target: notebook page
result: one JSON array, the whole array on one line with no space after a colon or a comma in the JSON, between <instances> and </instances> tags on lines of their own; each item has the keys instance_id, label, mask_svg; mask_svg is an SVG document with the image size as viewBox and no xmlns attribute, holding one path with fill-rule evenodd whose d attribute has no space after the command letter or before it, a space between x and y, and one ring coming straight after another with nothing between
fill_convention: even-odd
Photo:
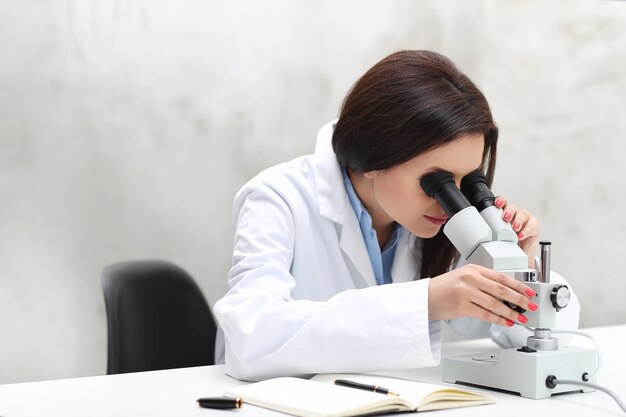
<instances>
[{"instance_id":1,"label":"notebook page","mask_svg":"<svg viewBox=\"0 0 626 417\"><path fill-rule=\"evenodd\" d=\"M409 403L399 398L366 391L343 387L304 379L286 377L284 378L276 378L230 389L224 394L229 397L240 397L244 402L275 410L298 415L314 417L321 416L344 416L389 410L390 411L403 409L412 410Z\"/></svg>"},{"instance_id":2,"label":"notebook page","mask_svg":"<svg viewBox=\"0 0 626 417\"><path fill-rule=\"evenodd\" d=\"M412 409L416 409L422 400L429 395L436 392L431 398L441 400L447 399L450 400L469 401L472 406L477 399L481 399L481 403L492 403L496 401L489 396L442 385L432 384L420 382L376 375L356 374L318 374L311 379L314 380L331 384L337 379L345 379L371 385L377 385L388 389L398 394L412 404ZM455 402L446 402L446 408L451 408Z\"/></svg>"}]
</instances>

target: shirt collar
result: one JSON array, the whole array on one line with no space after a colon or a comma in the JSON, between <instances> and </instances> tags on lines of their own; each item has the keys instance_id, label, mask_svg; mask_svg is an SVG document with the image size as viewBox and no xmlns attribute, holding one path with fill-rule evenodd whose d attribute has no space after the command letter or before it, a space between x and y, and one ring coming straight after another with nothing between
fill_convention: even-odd
<instances>
[{"instance_id":1,"label":"shirt collar","mask_svg":"<svg viewBox=\"0 0 626 417\"><path fill-rule=\"evenodd\" d=\"M367 210L356 193L348 173L346 169L342 169L343 179L344 185L350 202L357 216L358 220L360 224L363 220L369 220L370 226L372 222L371 217ZM363 219L364 215L367 218Z\"/></svg>"}]
</instances>

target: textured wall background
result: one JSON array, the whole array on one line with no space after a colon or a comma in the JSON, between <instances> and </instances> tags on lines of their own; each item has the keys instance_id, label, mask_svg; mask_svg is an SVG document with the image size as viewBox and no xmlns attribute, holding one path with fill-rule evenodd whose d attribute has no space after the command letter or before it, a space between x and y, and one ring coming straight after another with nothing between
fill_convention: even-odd
<instances>
[{"instance_id":1,"label":"textured wall background","mask_svg":"<svg viewBox=\"0 0 626 417\"><path fill-rule=\"evenodd\" d=\"M554 241L554 267L571 280L583 304L583 326L626 323L623 301L626 285L618 265L623 256L626 227L625 146L626 134L626 3L606 1L450 0L416 1L242 1L63 0L0 2L0 364L0 383L101 374L106 366L106 325L99 276L107 263L133 258L164 258L177 262L197 279L212 305L223 293L230 262L232 197L240 185L263 168L313 150L317 128L336 115L344 94L360 74L382 57L398 49L432 49L450 56L486 93L502 131L496 191L532 211L543 220L544 236Z\"/></svg>"}]
</instances>

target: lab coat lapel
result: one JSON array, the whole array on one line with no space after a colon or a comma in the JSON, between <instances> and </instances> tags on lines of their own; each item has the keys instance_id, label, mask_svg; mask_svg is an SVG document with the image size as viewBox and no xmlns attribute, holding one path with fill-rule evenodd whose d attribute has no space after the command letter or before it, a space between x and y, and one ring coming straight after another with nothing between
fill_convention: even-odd
<instances>
[{"instance_id":1,"label":"lab coat lapel","mask_svg":"<svg viewBox=\"0 0 626 417\"><path fill-rule=\"evenodd\" d=\"M318 134L315 156L316 188L320 215L334 222L337 227L340 248L354 270L361 275L363 283L355 282L356 287L369 286L375 286L376 282L373 270L354 210L348 199L343 182L343 176L331 146L331 140L334 126L334 122L330 122L322 128Z\"/></svg>"},{"instance_id":2,"label":"lab coat lapel","mask_svg":"<svg viewBox=\"0 0 626 417\"><path fill-rule=\"evenodd\" d=\"M344 216L344 222L341 228L340 243L340 247L344 254L363 278L367 286L377 286L373 269L357 219L351 204L345 204L346 212Z\"/></svg>"},{"instance_id":3,"label":"lab coat lapel","mask_svg":"<svg viewBox=\"0 0 626 417\"><path fill-rule=\"evenodd\" d=\"M394 259L392 264L391 273L393 283L413 281L419 277L419 269L418 264L420 263L418 259L422 251L417 249L421 244L421 240L404 228L400 229L400 236L396 248Z\"/></svg>"}]
</instances>

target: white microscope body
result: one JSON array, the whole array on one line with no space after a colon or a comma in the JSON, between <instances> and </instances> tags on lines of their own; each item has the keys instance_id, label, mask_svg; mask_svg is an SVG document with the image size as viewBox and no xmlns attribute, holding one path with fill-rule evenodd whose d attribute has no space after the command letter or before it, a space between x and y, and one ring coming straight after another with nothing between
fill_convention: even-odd
<instances>
[{"instance_id":1,"label":"white microscope body","mask_svg":"<svg viewBox=\"0 0 626 417\"><path fill-rule=\"evenodd\" d=\"M483 172L476 171L463 178L460 192L449 173L439 172L427 175L420 182L427 194L437 199L450 218L444 227L444 233L468 263L476 264L505 273L523 282L535 291L532 301L538 306L537 312L525 311L517 306L508 305L528 317L527 326L535 329L533 336L528 337L526 346L486 353L472 354L443 358L442 364L444 382L477 385L518 393L524 397L536 399L549 398L552 394L572 391L581 392L581 387L552 384L550 380L555 378L595 382L595 376L588 376L595 371L597 363L596 352L591 349L558 345L558 339L550 334L555 325L556 314L568 304L570 293L566 285L550 284L550 242L541 242L541 266L539 271L528 268L528 257L517 244L517 236L508 223L502 220L502 211L493 205L493 195L487 187ZM584 388L585 392L593 390Z\"/></svg>"}]
</instances>

